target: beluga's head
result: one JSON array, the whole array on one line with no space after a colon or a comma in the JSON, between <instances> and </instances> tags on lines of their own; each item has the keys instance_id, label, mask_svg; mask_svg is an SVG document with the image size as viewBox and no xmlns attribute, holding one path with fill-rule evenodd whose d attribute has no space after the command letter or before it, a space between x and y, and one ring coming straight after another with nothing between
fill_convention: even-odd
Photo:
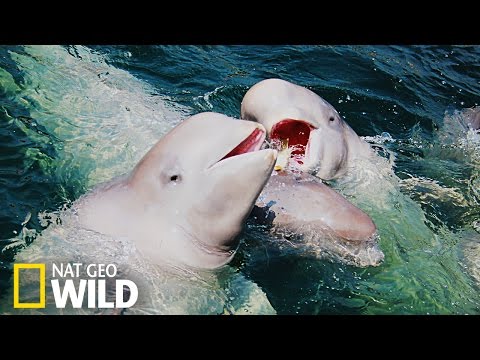
<instances>
[{"instance_id":1,"label":"beluga's head","mask_svg":"<svg viewBox=\"0 0 480 360\"><path fill-rule=\"evenodd\" d=\"M354 143L358 143L359 139L356 134L337 112L335 108L315 93L305 88L280 79L267 79L256 84L247 92L242 101L241 108L241 119L255 121L264 125L271 140L290 148L290 154L296 161L301 170L312 173L322 179L327 180L337 178L345 173L350 149Z\"/></svg>"},{"instance_id":2,"label":"beluga's head","mask_svg":"<svg viewBox=\"0 0 480 360\"><path fill-rule=\"evenodd\" d=\"M112 214L121 213L123 208L128 208L129 219L112 219L114 224L106 227L94 219L95 230L115 235L123 235L133 238L138 249L155 262L167 261L199 268L215 268L226 264L233 256L238 245L237 238L257 198L271 175L276 159L277 151L272 149L260 150L266 135L265 128L260 124L235 119L216 113L208 112L195 115L185 120L160 139L145 155L123 182L108 189L109 195L105 196L107 207L97 213L99 220L110 210Z\"/></svg>"}]
</instances>

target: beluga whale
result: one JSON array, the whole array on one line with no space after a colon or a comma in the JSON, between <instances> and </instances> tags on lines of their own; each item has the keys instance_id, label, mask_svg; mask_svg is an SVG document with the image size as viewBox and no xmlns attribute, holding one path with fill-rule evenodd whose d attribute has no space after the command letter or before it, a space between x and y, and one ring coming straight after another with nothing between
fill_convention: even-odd
<instances>
[{"instance_id":1,"label":"beluga whale","mask_svg":"<svg viewBox=\"0 0 480 360\"><path fill-rule=\"evenodd\" d=\"M344 121L335 108L314 92L304 87L279 79L267 79L259 82L249 89L241 102L241 119L259 122L265 126L269 139L280 149L289 148L290 163L302 171L309 172L323 180L329 180L336 179L344 175L353 164L357 158L366 157L373 155L370 145L359 137L351 127Z\"/></svg>"},{"instance_id":2,"label":"beluga whale","mask_svg":"<svg viewBox=\"0 0 480 360\"><path fill-rule=\"evenodd\" d=\"M384 256L377 243L378 238L376 226L370 217L358 207L352 204L343 196L322 182L339 178L346 174L357 158L361 156L370 157L373 153L369 144L362 140L330 104L313 92L305 88L280 79L267 79L255 84L245 95L241 104L241 118L260 123L266 128L270 145L280 151L275 168L278 172L277 176L272 176L259 199L257 212L260 218L268 219L274 233L285 234L286 231L301 234L297 242L308 253L325 254L357 266L376 266L383 262Z\"/></svg>"},{"instance_id":3,"label":"beluga whale","mask_svg":"<svg viewBox=\"0 0 480 360\"><path fill-rule=\"evenodd\" d=\"M237 237L253 207L258 196L269 178L276 160L277 151L272 149L260 149L265 138L265 128L260 124L241 120L233 121L225 115L208 112L192 116L179 124L157 142L145 155L129 174L99 186L78 200L74 206L80 222L85 228L114 237L127 237L133 241L138 249L153 263L169 263L175 265L206 269L214 269L226 264L233 258L238 245Z\"/></svg>"}]
</instances>

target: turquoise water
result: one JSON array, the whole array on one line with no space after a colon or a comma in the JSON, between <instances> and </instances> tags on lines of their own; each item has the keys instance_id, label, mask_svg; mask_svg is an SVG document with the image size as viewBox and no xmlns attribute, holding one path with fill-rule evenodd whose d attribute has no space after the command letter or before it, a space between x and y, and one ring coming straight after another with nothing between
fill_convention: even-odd
<instances>
[{"instance_id":1,"label":"turquoise water","mask_svg":"<svg viewBox=\"0 0 480 360\"><path fill-rule=\"evenodd\" d=\"M213 111L239 118L241 98L253 84L265 78L279 77L310 88L331 103L360 136L373 137L395 156L394 172L399 182L377 182L378 189L388 187L384 199L376 192L361 192L356 185L339 182L331 184L372 216L379 229L380 245L387 257L380 267L362 269L281 250L266 239L263 231L249 222L240 250L231 266L262 288L277 314L475 314L480 312L480 291L474 266L480 257L479 236L472 225L479 219L479 158L472 149L459 146L457 140L467 136L459 132L449 135L447 147L439 140L454 111L478 105L480 101L480 47L433 46L118 46L66 47L50 56L51 50L0 46L0 192L3 205L0 209L0 248L7 246L17 235L29 229L41 232L44 226L38 218L39 213L53 211L74 200L96 183L127 170L121 166L137 159L154 139L175 124L174 114L191 114L203 111ZM11 285L11 265L18 249L8 247L0 254L0 297ZM167 125L161 129L151 121L150 100L159 97L178 109L157 123ZM123 136L119 122L132 131L137 131L145 141ZM89 157L94 153L103 153L93 163ZM41 240L27 234L26 242ZM112 123L99 122L92 115Z\"/></svg>"}]
</instances>

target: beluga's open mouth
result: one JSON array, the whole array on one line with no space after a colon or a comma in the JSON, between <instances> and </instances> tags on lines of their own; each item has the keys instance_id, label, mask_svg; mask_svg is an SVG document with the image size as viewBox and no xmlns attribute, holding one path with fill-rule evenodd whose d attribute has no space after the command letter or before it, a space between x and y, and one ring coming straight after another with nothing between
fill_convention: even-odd
<instances>
[{"instance_id":1,"label":"beluga's open mouth","mask_svg":"<svg viewBox=\"0 0 480 360\"><path fill-rule=\"evenodd\" d=\"M219 162L228 158L239 155L260 150L261 147L266 135L264 130L260 129L261 128L256 128L252 133L233 149L227 154L219 160Z\"/></svg>"},{"instance_id":2,"label":"beluga's open mouth","mask_svg":"<svg viewBox=\"0 0 480 360\"><path fill-rule=\"evenodd\" d=\"M280 151L280 160L283 156L283 164L279 164L277 170L285 167L289 157L302 166L310 136L311 131L317 129L317 128L308 122L302 120L284 119L273 126L271 130L270 137L272 141L272 146Z\"/></svg>"}]
</instances>

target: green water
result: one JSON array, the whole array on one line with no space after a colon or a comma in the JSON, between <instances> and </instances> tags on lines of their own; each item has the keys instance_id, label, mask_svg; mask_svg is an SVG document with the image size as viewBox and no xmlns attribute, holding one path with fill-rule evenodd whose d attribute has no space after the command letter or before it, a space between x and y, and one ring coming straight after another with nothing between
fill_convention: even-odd
<instances>
[{"instance_id":1,"label":"green water","mask_svg":"<svg viewBox=\"0 0 480 360\"><path fill-rule=\"evenodd\" d=\"M95 184L127 171L152 143L187 115L203 111L214 111L239 118L241 99L250 86L264 78L279 77L308 87L330 102L360 136L373 137L395 156L394 176L375 174L368 184L345 180L331 184L372 216L379 230L381 247L385 254L385 262L380 267L361 269L280 249L258 228L249 222L240 249L231 266L261 288L278 314L477 314L480 310L480 288L475 279L478 269L472 268L480 255L474 244L480 243L480 236L471 225L479 219L479 148L459 146L458 139L467 136L459 132L449 133L447 148L439 141L452 112L479 104L480 82L480 47L430 46L401 47L393 46L109 46L49 48L0 47L0 194L3 205L0 209L0 249L22 234L25 242L40 241L29 229L41 234L44 227L38 219L38 213L54 211L77 198ZM11 285L11 266L18 248L9 247L0 253L0 299L4 300ZM28 223L22 225L29 213Z\"/></svg>"}]
</instances>

